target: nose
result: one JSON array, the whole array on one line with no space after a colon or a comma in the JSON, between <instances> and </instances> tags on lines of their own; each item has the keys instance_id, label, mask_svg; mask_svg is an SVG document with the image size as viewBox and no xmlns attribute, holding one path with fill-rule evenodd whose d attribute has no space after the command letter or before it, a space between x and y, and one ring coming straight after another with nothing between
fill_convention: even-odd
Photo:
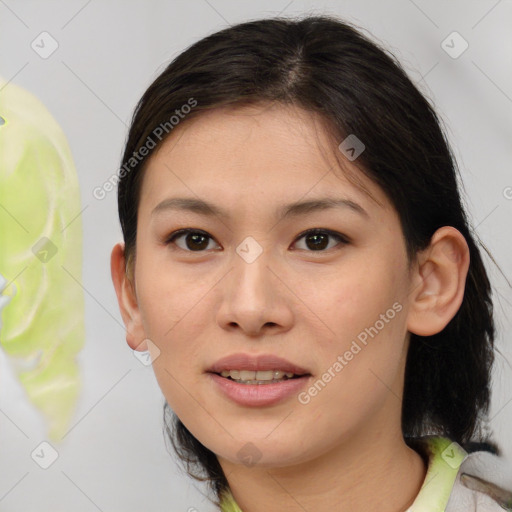
<instances>
[{"instance_id":1,"label":"nose","mask_svg":"<svg viewBox=\"0 0 512 512\"><path fill-rule=\"evenodd\" d=\"M232 331L241 330L245 335L253 337L275 333L281 333L289 329L293 322L293 315L291 299L293 295L286 283L286 277L279 270L279 266L273 261L265 251L253 261L247 260L237 254L233 256L233 266L231 270L222 281L222 302L217 314L217 320L222 329Z\"/></svg>"}]
</instances>

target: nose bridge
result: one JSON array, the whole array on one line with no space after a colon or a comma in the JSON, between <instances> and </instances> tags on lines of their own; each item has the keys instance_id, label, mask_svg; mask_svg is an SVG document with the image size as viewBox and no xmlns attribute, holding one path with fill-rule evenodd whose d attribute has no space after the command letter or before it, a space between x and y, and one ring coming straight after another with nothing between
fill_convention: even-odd
<instances>
[{"instance_id":1,"label":"nose bridge","mask_svg":"<svg viewBox=\"0 0 512 512\"><path fill-rule=\"evenodd\" d=\"M283 286L282 280L279 276L279 257L274 257L277 253L272 244L273 238L258 231L258 235L246 236L235 248L229 263L230 270L221 293L221 300L220 307L217 313L217 323L222 329L231 330L236 327L248 336L259 336L267 333L266 329L271 327L275 335L291 328L295 319L293 302L287 293L287 286Z\"/></svg>"},{"instance_id":2,"label":"nose bridge","mask_svg":"<svg viewBox=\"0 0 512 512\"><path fill-rule=\"evenodd\" d=\"M276 279L271 268L272 264L271 251L251 237L247 237L235 249L230 267L232 269L228 275L227 287L223 290L221 307L217 319L222 328L231 328L236 325L247 334L256 335L266 326L286 326L291 322L292 316L282 299L275 295L280 292L276 287Z\"/></svg>"},{"instance_id":3,"label":"nose bridge","mask_svg":"<svg viewBox=\"0 0 512 512\"><path fill-rule=\"evenodd\" d=\"M267 294L272 288L269 282L269 275L270 251L268 247L264 249L263 242L258 242L253 236L247 236L236 248L233 260L234 266L233 278L234 290L234 299L244 301L264 301L268 299ZM264 306L264 304L259 304L258 306ZM253 307L257 307L255 303Z\"/></svg>"}]
</instances>

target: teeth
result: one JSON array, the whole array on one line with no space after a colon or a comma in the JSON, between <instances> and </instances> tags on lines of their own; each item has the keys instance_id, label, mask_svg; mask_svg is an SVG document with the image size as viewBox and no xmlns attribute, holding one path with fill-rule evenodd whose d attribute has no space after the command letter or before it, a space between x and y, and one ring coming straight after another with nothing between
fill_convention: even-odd
<instances>
[{"instance_id":1,"label":"teeth","mask_svg":"<svg viewBox=\"0 0 512 512\"><path fill-rule=\"evenodd\" d=\"M222 377L230 377L234 380L247 381L263 381L282 380L285 376L288 378L292 378L295 374L291 372L285 372L278 370L257 371L237 370L226 370L221 372Z\"/></svg>"}]
</instances>

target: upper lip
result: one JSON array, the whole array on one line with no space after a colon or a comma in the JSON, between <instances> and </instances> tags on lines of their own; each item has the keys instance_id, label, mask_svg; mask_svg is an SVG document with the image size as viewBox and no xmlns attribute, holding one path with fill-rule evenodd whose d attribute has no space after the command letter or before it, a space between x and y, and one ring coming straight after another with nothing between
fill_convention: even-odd
<instances>
[{"instance_id":1,"label":"upper lip","mask_svg":"<svg viewBox=\"0 0 512 512\"><path fill-rule=\"evenodd\" d=\"M222 358L215 362L207 371L214 373L220 373L226 370L248 370L252 371L279 370L286 372L290 372L299 375L310 374L307 370L287 360L272 354L267 354L253 355L242 353L237 353Z\"/></svg>"}]
</instances>

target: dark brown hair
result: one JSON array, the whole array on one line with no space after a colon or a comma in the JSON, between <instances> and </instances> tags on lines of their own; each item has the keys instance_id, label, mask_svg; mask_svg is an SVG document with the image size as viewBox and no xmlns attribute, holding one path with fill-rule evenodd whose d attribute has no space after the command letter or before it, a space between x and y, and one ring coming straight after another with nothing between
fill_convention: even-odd
<instances>
[{"instance_id":1,"label":"dark brown hair","mask_svg":"<svg viewBox=\"0 0 512 512\"><path fill-rule=\"evenodd\" d=\"M322 115L338 143L350 134L355 134L366 146L355 162L361 171L382 189L398 212L410 261L429 244L433 233L442 226L453 226L465 236L470 252L470 266L461 308L441 333L425 337L412 334L406 364L402 414L402 430L407 443L425 434L444 435L463 445L483 439L482 426L488 414L495 331L490 283L460 196L458 185L459 175L455 160L433 107L413 84L395 57L363 34L359 28L330 15L294 18L271 18L245 22L214 33L193 44L174 59L147 89L135 109L123 157L123 165L144 145L157 127L169 121L174 112L194 98L197 104L184 119L185 123L205 110L263 102L293 105ZM218 498L228 484L215 455L192 436L167 405L164 409L165 427L174 448L191 475L209 481ZM132 272L136 254L135 247L139 193L146 163L153 150L121 178L118 190L119 215L124 238L128 273Z\"/></svg>"}]
</instances>

